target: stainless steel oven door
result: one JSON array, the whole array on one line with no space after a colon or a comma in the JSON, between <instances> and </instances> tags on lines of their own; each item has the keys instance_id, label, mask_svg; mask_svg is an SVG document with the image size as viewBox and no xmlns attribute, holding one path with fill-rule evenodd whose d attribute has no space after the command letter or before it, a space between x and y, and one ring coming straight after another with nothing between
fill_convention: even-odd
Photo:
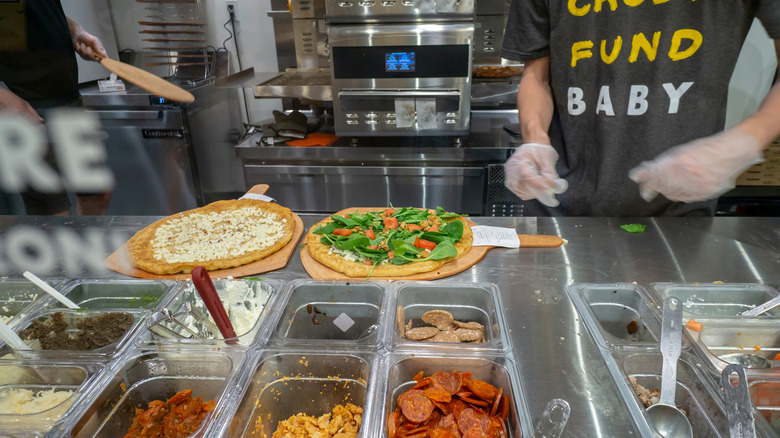
<instances>
[{"instance_id":1,"label":"stainless steel oven door","mask_svg":"<svg viewBox=\"0 0 780 438\"><path fill-rule=\"evenodd\" d=\"M271 194L279 203L295 211L312 212L334 212L349 207L383 207L391 203L396 206L436 207L440 205L449 211L479 215L482 211L485 188L485 169L481 167L424 167L342 166L310 166L256 165L248 164L244 166L247 185L263 183L271 185Z\"/></svg>"}]
</instances>

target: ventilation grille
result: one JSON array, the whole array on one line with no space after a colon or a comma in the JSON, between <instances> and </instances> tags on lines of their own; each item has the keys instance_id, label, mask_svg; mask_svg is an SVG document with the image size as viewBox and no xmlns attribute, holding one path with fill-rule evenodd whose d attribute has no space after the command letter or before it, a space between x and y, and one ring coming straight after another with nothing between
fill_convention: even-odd
<instances>
[{"instance_id":1,"label":"ventilation grille","mask_svg":"<svg viewBox=\"0 0 780 438\"><path fill-rule=\"evenodd\" d=\"M487 206L485 214L488 216L522 216L523 212L523 204L521 200L508 189L504 185L505 176L503 164L493 164L488 166L488 181L486 203Z\"/></svg>"}]
</instances>

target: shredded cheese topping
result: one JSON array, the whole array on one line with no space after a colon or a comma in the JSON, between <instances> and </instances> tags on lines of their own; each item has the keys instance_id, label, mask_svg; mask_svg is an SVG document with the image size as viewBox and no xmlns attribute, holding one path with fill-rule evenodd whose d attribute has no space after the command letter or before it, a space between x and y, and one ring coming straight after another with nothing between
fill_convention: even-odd
<instances>
[{"instance_id":1,"label":"shredded cheese topping","mask_svg":"<svg viewBox=\"0 0 780 438\"><path fill-rule=\"evenodd\" d=\"M151 243L154 253L154 258L169 263L177 263L198 262L229 259L268 248L284 236L284 224L288 220L278 218L277 214L264 211L256 207L249 207L236 210L204 214L197 213L172 220L158 228Z\"/></svg>"}]
</instances>

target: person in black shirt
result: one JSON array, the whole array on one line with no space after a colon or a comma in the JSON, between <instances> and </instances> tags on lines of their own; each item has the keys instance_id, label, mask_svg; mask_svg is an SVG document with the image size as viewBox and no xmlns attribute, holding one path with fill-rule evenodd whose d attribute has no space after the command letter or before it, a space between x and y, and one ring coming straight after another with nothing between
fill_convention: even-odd
<instances>
[{"instance_id":1,"label":"person in black shirt","mask_svg":"<svg viewBox=\"0 0 780 438\"><path fill-rule=\"evenodd\" d=\"M107 56L100 40L87 32L79 25L65 15L60 0L19 0L0 2L0 84L0 110L23 115L34 123L43 123L48 109L78 105L79 99L77 64L74 51L86 60L97 61ZM44 193L28 190L22 196L28 214L68 214L70 204L65 193ZM106 204L105 198L109 194L95 194L87 196L79 196L79 205L85 200L85 205Z\"/></svg>"}]
</instances>

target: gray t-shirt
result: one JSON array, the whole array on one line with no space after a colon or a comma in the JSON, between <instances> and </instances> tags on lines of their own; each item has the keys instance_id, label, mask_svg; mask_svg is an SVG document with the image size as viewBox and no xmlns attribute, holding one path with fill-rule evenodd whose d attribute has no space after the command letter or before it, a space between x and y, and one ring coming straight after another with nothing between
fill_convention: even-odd
<instances>
[{"instance_id":1,"label":"gray t-shirt","mask_svg":"<svg viewBox=\"0 0 780 438\"><path fill-rule=\"evenodd\" d=\"M557 171L569 184L568 192L558 196L562 205L551 210L535 201L526 203L524 213L532 215L604 216L640 216L713 214L715 202L674 203L661 196L649 203L640 198L637 184L628 179L628 171L643 161L652 159L671 147L721 131L724 126L729 81L746 35L754 17L759 18L772 38L780 39L780 0L512 0L501 55L510 60L525 61L551 56L551 81L556 109L550 131L552 143L560 155Z\"/></svg>"}]
</instances>

